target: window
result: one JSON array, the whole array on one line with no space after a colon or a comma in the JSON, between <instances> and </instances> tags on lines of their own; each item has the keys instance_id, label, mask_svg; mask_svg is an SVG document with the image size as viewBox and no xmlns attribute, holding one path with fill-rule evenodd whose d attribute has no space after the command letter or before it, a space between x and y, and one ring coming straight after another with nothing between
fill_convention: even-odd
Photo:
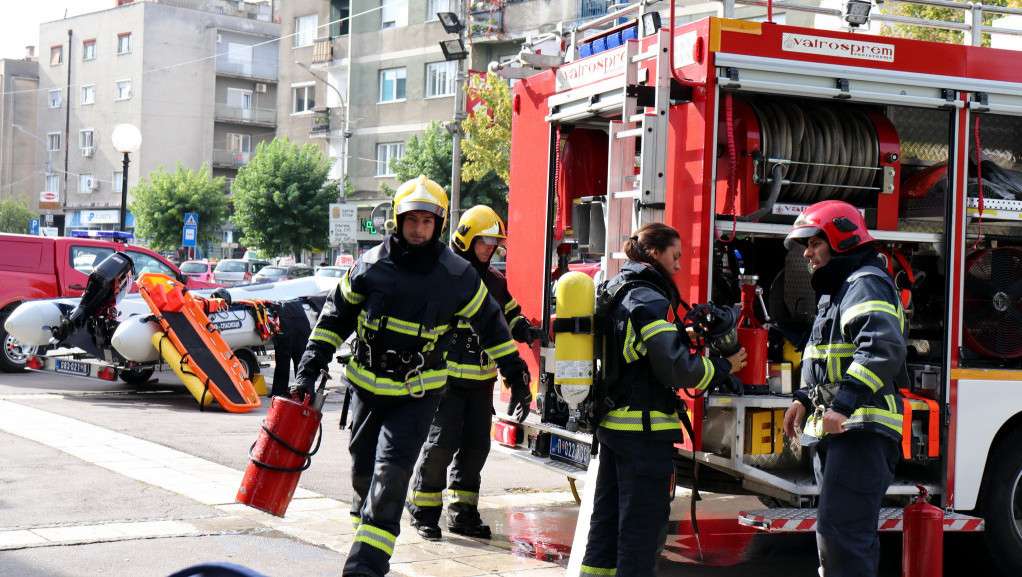
<instances>
[{"instance_id":1,"label":"window","mask_svg":"<svg viewBox=\"0 0 1022 577\"><path fill-rule=\"evenodd\" d=\"M405 99L406 68L395 68L395 69L380 70L380 82L379 101L384 102Z\"/></svg>"},{"instance_id":2,"label":"window","mask_svg":"<svg viewBox=\"0 0 1022 577\"><path fill-rule=\"evenodd\" d=\"M131 95L131 80L122 80L116 82L115 93L115 100L123 100L130 99Z\"/></svg>"},{"instance_id":3,"label":"window","mask_svg":"<svg viewBox=\"0 0 1022 577\"><path fill-rule=\"evenodd\" d=\"M176 275L166 264L149 254L143 253L136 251L129 250L127 253L134 265L137 274L142 274L146 272L151 272L158 273L173 277Z\"/></svg>"},{"instance_id":4,"label":"window","mask_svg":"<svg viewBox=\"0 0 1022 577\"><path fill-rule=\"evenodd\" d=\"M60 108L62 105L62 89L51 89L48 93L49 108Z\"/></svg>"},{"instance_id":5,"label":"window","mask_svg":"<svg viewBox=\"0 0 1022 577\"><path fill-rule=\"evenodd\" d=\"M427 98L432 97L452 95L455 93L456 80L458 67L458 62L452 61L443 61L445 62L431 63L427 64L426 69L426 91L425 95Z\"/></svg>"},{"instance_id":6,"label":"window","mask_svg":"<svg viewBox=\"0 0 1022 577\"><path fill-rule=\"evenodd\" d=\"M132 33L122 33L118 34L117 41L117 54L124 54L132 52Z\"/></svg>"},{"instance_id":7,"label":"window","mask_svg":"<svg viewBox=\"0 0 1022 577\"><path fill-rule=\"evenodd\" d=\"M46 192L50 192L55 193L59 192L59 177L56 175L47 175L45 180Z\"/></svg>"},{"instance_id":8,"label":"window","mask_svg":"<svg viewBox=\"0 0 1022 577\"><path fill-rule=\"evenodd\" d=\"M312 14L307 16L295 17L295 24L294 47L309 46L314 43L318 21L318 14Z\"/></svg>"},{"instance_id":9,"label":"window","mask_svg":"<svg viewBox=\"0 0 1022 577\"><path fill-rule=\"evenodd\" d=\"M96 41L97 40L93 39L83 41L82 48L83 51L82 56L82 60L92 60L96 58Z\"/></svg>"},{"instance_id":10,"label":"window","mask_svg":"<svg viewBox=\"0 0 1022 577\"><path fill-rule=\"evenodd\" d=\"M330 37L343 36L349 34L350 0L330 0L330 28L329 33Z\"/></svg>"},{"instance_id":11,"label":"window","mask_svg":"<svg viewBox=\"0 0 1022 577\"><path fill-rule=\"evenodd\" d=\"M251 153L251 135L247 134L229 133L227 135L228 150L237 153Z\"/></svg>"},{"instance_id":12,"label":"window","mask_svg":"<svg viewBox=\"0 0 1022 577\"><path fill-rule=\"evenodd\" d=\"M53 151L59 151L61 148L61 136L59 132L52 132L47 134L47 150L52 152Z\"/></svg>"},{"instance_id":13,"label":"window","mask_svg":"<svg viewBox=\"0 0 1022 577\"><path fill-rule=\"evenodd\" d=\"M456 10L452 6L452 0L428 0L426 19L428 21L437 20L436 14L439 12L453 12Z\"/></svg>"},{"instance_id":14,"label":"window","mask_svg":"<svg viewBox=\"0 0 1022 577\"><path fill-rule=\"evenodd\" d=\"M51 46L50 65L55 66L62 64L63 58L63 48L62 44L57 46Z\"/></svg>"},{"instance_id":15,"label":"window","mask_svg":"<svg viewBox=\"0 0 1022 577\"><path fill-rule=\"evenodd\" d=\"M304 84L306 85L292 86L292 114L296 114L310 111L315 105L315 84Z\"/></svg>"},{"instance_id":16,"label":"window","mask_svg":"<svg viewBox=\"0 0 1022 577\"><path fill-rule=\"evenodd\" d=\"M381 17L382 21L381 26L382 29L407 26L407 12L408 14L407 0L389 0L383 4L381 11Z\"/></svg>"},{"instance_id":17,"label":"window","mask_svg":"<svg viewBox=\"0 0 1022 577\"><path fill-rule=\"evenodd\" d=\"M377 146L377 165L376 176L393 176L394 173L390 166L390 160L395 159L402 158L404 151L404 143L379 143Z\"/></svg>"},{"instance_id":18,"label":"window","mask_svg":"<svg viewBox=\"0 0 1022 577\"><path fill-rule=\"evenodd\" d=\"M81 104L95 104L95 84L86 84L81 87Z\"/></svg>"},{"instance_id":19,"label":"window","mask_svg":"<svg viewBox=\"0 0 1022 577\"><path fill-rule=\"evenodd\" d=\"M86 151L88 151L88 155L91 155L94 144L94 131L91 129L84 129L79 132L80 149L81 148L83 152L83 156L87 156Z\"/></svg>"},{"instance_id":20,"label":"window","mask_svg":"<svg viewBox=\"0 0 1022 577\"><path fill-rule=\"evenodd\" d=\"M113 173L113 191L116 193L120 193L122 189L123 171L118 171Z\"/></svg>"},{"instance_id":21,"label":"window","mask_svg":"<svg viewBox=\"0 0 1022 577\"><path fill-rule=\"evenodd\" d=\"M92 174L84 173L79 175L79 193L90 193L97 188L97 183Z\"/></svg>"}]
</instances>

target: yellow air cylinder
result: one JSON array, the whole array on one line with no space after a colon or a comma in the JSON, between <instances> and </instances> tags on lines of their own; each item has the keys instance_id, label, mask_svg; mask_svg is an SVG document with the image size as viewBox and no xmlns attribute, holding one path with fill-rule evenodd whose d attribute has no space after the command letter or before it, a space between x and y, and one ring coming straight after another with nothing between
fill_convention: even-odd
<instances>
[{"instance_id":1,"label":"yellow air cylinder","mask_svg":"<svg viewBox=\"0 0 1022 577\"><path fill-rule=\"evenodd\" d=\"M592 387L594 372L594 339L591 331L584 333L567 331L555 333L555 385L576 385L584 387ZM581 317L592 317L595 309L595 287L592 277L580 272L568 272L557 281L555 304L555 312L557 319L565 319Z\"/></svg>"}]
</instances>

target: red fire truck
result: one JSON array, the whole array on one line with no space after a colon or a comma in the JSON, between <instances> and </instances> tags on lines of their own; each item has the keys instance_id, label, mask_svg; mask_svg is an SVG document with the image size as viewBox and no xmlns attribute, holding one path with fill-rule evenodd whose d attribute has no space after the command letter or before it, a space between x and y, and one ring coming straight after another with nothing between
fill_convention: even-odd
<instances>
[{"instance_id":1,"label":"red fire truck","mask_svg":"<svg viewBox=\"0 0 1022 577\"><path fill-rule=\"evenodd\" d=\"M531 319L551 329L557 278L571 260L601 259L600 277L609 279L620 269L622 241L643 222L663 221L681 230L685 256L675 280L685 301L740 307L740 338L750 354L741 389L686 397L695 436L677 449L679 484L689 484L693 460L700 462L699 489L759 495L772 509L745 514L743 522L775 530L812 530L816 491L808 453L784 439L780 422L799 380L797 343L817 309L804 257L782 245L796 214L815 201L840 198L859 207L888 258L910 320L909 362L912 385L905 393L903 459L891 489L882 530L901 530L900 511L923 484L946 513L945 530L984 531L991 549L1010 574L1022 574L1022 75L1018 52L714 17L672 27L673 10L662 26L646 13L584 39L565 40L563 63L551 65L551 56L525 50L518 61L551 67L524 71L491 65L491 69L522 78L513 89L508 269L510 289ZM580 477L587 467L593 423L586 422L587 388L556 377L561 366L579 368L556 351L564 332L530 358L536 396L535 412L525 424L497 420L494 437L518 454Z\"/></svg>"}]
</instances>

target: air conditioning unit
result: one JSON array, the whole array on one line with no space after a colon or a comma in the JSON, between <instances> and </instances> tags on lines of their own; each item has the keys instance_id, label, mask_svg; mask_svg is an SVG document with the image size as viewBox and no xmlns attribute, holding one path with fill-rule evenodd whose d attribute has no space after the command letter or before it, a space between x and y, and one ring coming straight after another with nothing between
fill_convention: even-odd
<instances>
[{"instance_id":1,"label":"air conditioning unit","mask_svg":"<svg viewBox=\"0 0 1022 577\"><path fill-rule=\"evenodd\" d=\"M93 191L97 190L99 188L99 184L97 180L93 178L88 178L86 181L86 186L88 190Z\"/></svg>"},{"instance_id":2,"label":"air conditioning unit","mask_svg":"<svg viewBox=\"0 0 1022 577\"><path fill-rule=\"evenodd\" d=\"M265 93L267 90L267 85L264 83L256 83L255 86L255 92L260 93Z\"/></svg>"},{"instance_id":3,"label":"air conditioning unit","mask_svg":"<svg viewBox=\"0 0 1022 577\"><path fill-rule=\"evenodd\" d=\"M94 147L84 147L81 149L81 153L83 157L89 158L93 157L94 151Z\"/></svg>"}]
</instances>

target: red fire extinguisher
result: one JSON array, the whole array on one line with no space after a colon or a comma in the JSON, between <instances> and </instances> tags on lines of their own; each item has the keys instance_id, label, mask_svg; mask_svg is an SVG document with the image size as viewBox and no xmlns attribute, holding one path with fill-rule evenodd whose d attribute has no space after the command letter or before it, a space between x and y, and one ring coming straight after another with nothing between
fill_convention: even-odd
<instances>
[{"instance_id":1,"label":"red fire extinguisher","mask_svg":"<svg viewBox=\"0 0 1022 577\"><path fill-rule=\"evenodd\" d=\"M737 334L739 343L747 350L747 366L734 374L745 385L745 392L762 393L768 392L768 361L767 357L768 339L768 330L762 326L756 317L754 309L757 297L763 307L765 318L769 321L765 306L762 302L762 290L757 284L759 276L740 274L739 278L742 292L741 307L741 316L738 322Z\"/></svg>"},{"instance_id":2,"label":"red fire extinguisher","mask_svg":"<svg viewBox=\"0 0 1022 577\"><path fill-rule=\"evenodd\" d=\"M942 575L943 543L943 511L927 502L930 495L924 486L916 485L920 492L915 501L904 509L903 555L902 577L923 577Z\"/></svg>"},{"instance_id":3,"label":"red fire extinguisher","mask_svg":"<svg viewBox=\"0 0 1022 577\"><path fill-rule=\"evenodd\" d=\"M250 460L235 501L278 516L284 516L302 472L311 465L311 456L317 452L322 438L321 431L322 407L326 396L325 383L330 378L325 369L316 394L306 395L303 402L283 397L273 397L271 405L263 422L260 434L250 450Z\"/></svg>"}]
</instances>

